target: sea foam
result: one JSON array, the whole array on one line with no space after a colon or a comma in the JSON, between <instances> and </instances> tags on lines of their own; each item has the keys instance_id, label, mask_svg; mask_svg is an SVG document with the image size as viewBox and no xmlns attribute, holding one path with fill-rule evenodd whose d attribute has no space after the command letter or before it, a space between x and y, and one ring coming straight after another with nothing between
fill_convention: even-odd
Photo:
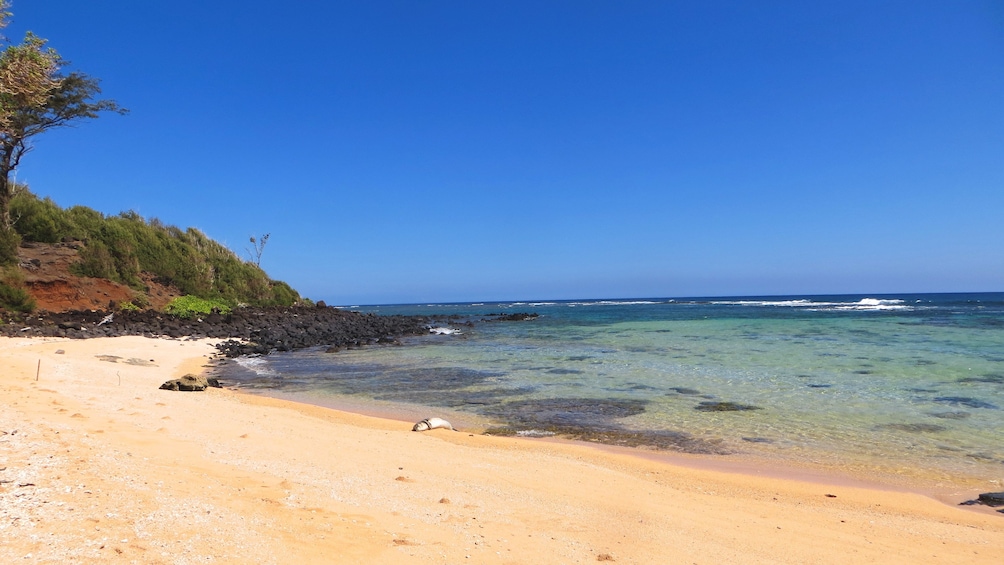
<instances>
[{"instance_id":1,"label":"sea foam","mask_svg":"<svg viewBox=\"0 0 1004 565\"><path fill-rule=\"evenodd\" d=\"M237 365L257 375L261 376L274 377L280 374L271 368L267 360L261 357L247 356L242 356L234 359Z\"/></svg>"}]
</instances>

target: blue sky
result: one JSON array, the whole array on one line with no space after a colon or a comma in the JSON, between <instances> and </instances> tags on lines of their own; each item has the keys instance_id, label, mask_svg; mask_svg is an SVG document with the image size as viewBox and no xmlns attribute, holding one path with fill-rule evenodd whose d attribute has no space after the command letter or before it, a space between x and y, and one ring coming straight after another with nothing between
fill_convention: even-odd
<instances>
[{"instance_id":1,"label":"blue sky","mask_svg":"<svg viewBox=\"0 0 1004 565\"><path fill-rule=\"evenodd\" d=\"M1004 4L998 1L907 2L369 1L258 1L15 0L8 36L17 41L27 29L43 37L79 70L101 79L104 93L132 111L126 116L108 115L39 137L16 177L63 206L82 204L111 215L127 209L182 227L196 227L245 256L249 236L271 233L261 266L313 299L342 304L577 298L1004 290Z\"/></svg>"}]
</instances>

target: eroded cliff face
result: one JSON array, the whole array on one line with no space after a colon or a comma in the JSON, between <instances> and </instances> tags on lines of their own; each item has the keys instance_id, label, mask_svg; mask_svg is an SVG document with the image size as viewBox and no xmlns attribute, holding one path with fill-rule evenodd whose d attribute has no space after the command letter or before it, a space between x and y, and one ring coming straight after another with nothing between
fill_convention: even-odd
<instances>
[{"instance_id":1,"label":"eroded cliff face","mask_svg":"<svg viewBox=\"0 0 1004 565\"><path fill-rule=\"evenodd\" d=\"M23 275L26 288L35 300L37 310L53 312L88 310L113 310L114 305L136 300L138 295L143 294L149 307L161 310L174 298L181 294L178 290L158 283L145 274L142 278L147 290L141 293L125 285L104 279L77 276L71 272L70 266L78 261L82 244L78 242L52 244L38 243L25 243L19 250L19 267Z\"/></svg>"}]
</instances>

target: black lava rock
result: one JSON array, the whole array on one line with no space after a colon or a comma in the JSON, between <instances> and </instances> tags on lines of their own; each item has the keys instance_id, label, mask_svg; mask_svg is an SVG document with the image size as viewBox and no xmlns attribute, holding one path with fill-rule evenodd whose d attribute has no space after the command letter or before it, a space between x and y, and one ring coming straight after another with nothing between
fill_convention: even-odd
<instances>
[{"instance_id":1,"label":"black lava rock","mask_svg":"<svg viewBox=\"0 0 1004 565\"><path fill-rule=\"evenodd\" d=\"M0 335L17 336L82 338L133 335L179 338L225 338L217 347L227 358L250 354L267 354L274 350L286 351L321 345L343 347L364 345L381 341L391 344L396 337L428 334L429 319L421 316L380 316L340 310L332 307L272 307L268 308L239 308L228 314L213 313L202 317L182 318L153 311L118 311L108 320L108 312L79 311L58 313L42 313L25 316L0 325Z\"/></svg>"}]
</instances>

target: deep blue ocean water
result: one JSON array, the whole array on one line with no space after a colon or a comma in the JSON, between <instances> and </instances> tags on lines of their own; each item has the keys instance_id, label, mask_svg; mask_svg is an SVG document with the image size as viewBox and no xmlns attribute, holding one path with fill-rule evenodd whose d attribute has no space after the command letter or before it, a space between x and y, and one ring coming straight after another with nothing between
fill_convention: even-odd
<instances>
[{"instance_id":1,"label":"deep blue ocean water","mask_svg":"<svg viewBox=\"0 0 1004 565\"><path fill-rule=\"evenodd\" d=\"M334 406L408 407L426 415L451 415L493 433L538 436L558 435L613 444L724 457L747 457L937 483L989 483L1004 480L1004 293L984 293L519 302L377 306L350 309L383 314L416 314L443 318L436 326L457 329L459 333L407 339L402 346L374 346L328 354L318 349L241 359L222 368L220 377L246 390ZM540 316L526 321L477 321L496 313L534 312Z\"/></svg>"}]
</instances>

